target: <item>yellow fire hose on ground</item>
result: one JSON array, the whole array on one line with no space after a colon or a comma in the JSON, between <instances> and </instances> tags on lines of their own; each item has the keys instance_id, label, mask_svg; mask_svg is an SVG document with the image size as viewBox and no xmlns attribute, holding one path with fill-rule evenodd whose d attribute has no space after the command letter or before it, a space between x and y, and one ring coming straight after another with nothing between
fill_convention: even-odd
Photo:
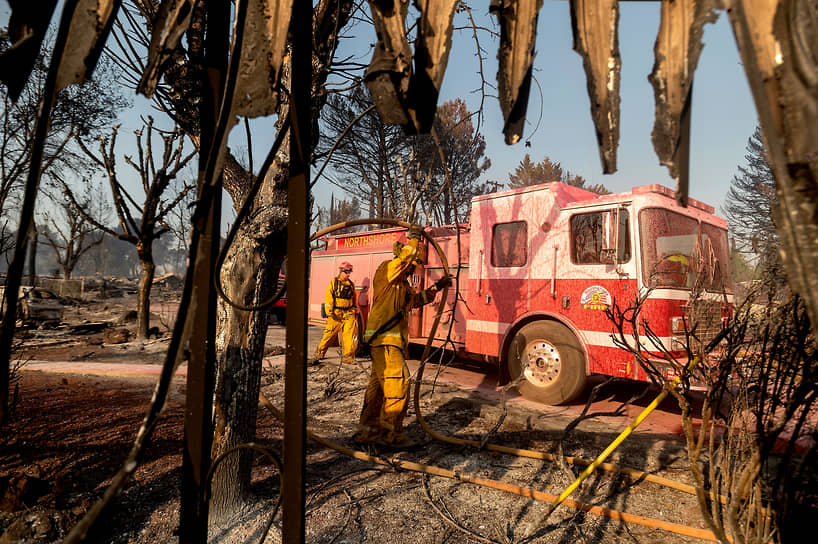
<instances>
[{"instance_id":1,"label":"yellow fire hose on ground","mask_svg":"<svg viewBox=\"0 0 818 544\"><path fill-rule=\"evenodd\" d=\"M661 402L668 393L664 390L610 446L592 462L574 457L563 458L568 464L587 465L585 471L559 496L465 473L407 461L394 457L387 459L351 449L323 438L308 430L307 434L309 438L344 455L374 463L458 480L513 493L539 501L552 503L549 513L560 504L579 510L628 523L657 528L683 535L711 541L717 541L712 531L685 526L575 501L567 498L586 477L598 469L626 474L633 478L651 482L691 494L697 493L693 486L640 471L621 467L603 462ZM442 435L430 427L423 416L419 401L423 370L447 300L448 286L443 291L415 379L414 404L417 419L424 431L437 440L457 445L466 445L478 448L482 445L476 441ZM388 219L368 220L364 219L337 224L319 231L313 236L313 240L340 229L365 224L383 224L411 228L410 223ZM541 460L554 461L554 455L543 452L514 448L488 443L481 446L487 450ZM439 255L445 275L449 275L447 259L439 244L422 229L422 234ZM261 391L259 401L279 420L283 421L284 416ZM694 360L689 367L692 368L699 360ZM679 382L678 376L673 386Z\"/></svg>"}]
</instances>

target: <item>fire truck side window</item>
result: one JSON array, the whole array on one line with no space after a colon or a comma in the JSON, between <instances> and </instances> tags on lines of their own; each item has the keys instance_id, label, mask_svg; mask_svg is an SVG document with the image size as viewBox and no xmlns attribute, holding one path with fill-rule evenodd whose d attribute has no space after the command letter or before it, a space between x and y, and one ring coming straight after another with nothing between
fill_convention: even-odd
<instances>
[{"instance_id":1,"label":"fire truck side window","mask_svg":"<svg viewBox=\"0 0 818 544\"><path fill-rule=\"evenodd\" d=\"M603 250L614 249L605 247L605 231L604 224L607 214L613 212L596 212L575 215L570 218L571 238L571 257L573 262L577 264L600 264L606 262L603 258ZM628 262L631 256L628 218L626 210L619 211L618 240L617 262ZM613 245L613 238L610 243Z\"/></svg>"},{"instance_id":2,"label":"fire truck side window","mask_svg":"<svg viewBox=\"0 0 818 544\"><path fill-rule=\"evenodd\" d=\"M603 217L602 213L586 213L572 216L570 221L571 225L571 251L572 261L578 264L599 264L601 261L601 251L603 247Z\"/></svg>"},{"instance_id":3,"label":"fire truck side window","mask_svg":"<svg viewBox=\"0 0 818 544\"><path fill-rule=\"evenodd\" d=\"M491 264L495 267L520 267L525 265L527 261L527 224L524 220L516 222L502 223L494 225L492 233L492 241Z\"/></svg>"}]
</instances>

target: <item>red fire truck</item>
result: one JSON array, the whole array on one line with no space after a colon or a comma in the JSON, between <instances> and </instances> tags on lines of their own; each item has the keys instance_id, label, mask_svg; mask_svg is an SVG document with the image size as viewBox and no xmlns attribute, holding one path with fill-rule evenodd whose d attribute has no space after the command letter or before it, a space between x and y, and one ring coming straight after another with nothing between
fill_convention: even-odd
<instances>
[{"instance_id":1,"label":"red fire truck","mask_svg":"<svg viewBox=\"0 0 818 544\"><path fill-rule=\"evenodd\" d=\"M451 288L435 341L451 340L446 347L464 355L506 366L510 379L519 379L518 390L527 398L552 405L570 401L583 390L588 374L600 374L646 381L647 377L631 353L616 346L612 337L613 325L604 312L615 301L627 309L639 294L647 294L640 314L668 350L679 352L686 328L697 327L698 336L715 335L732 303L728 239L725 220L715 216L713 207L692 199L686 209L676 204L671 189L658 185L640 186L629 192L601 196L560 182L474 197L468 225L425 228L444 250L451 274L459 274L457 289ZM391 258L394 240L405 241L405 229L389 228L324 238L325 248L312 252L309 317L318 323L326 286L342 260L352 262L364 320L369 302L368 285L379 263ZM410 315L410 342L425 343L439 305L429 304ZM422 289L444 274L440 257L430 247L424 266L417 268L411 283ZM668 378L674 377L674 366L661 366ZM696 286L695 308L690 295Z\"/></svg>"}]
</instances>

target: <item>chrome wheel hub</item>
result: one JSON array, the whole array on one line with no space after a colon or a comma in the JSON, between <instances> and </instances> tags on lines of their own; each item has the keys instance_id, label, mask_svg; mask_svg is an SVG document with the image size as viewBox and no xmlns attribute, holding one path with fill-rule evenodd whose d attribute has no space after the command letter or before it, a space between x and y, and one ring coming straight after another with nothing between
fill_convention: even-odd
<instances>
[{"instance_id":1,"label":"chrome wheel hub","mask_svg":"<svg viewBox=\"0 0 818 544\"><path fill-rule=\"evenodd\" d=\"M525 356L523 360L523 373L527 381L539 387L549 386L557 380L560 371L561 363L560 354L556 347L550 343L544 340L538 340L529 344L526 349Z\"/></svg>"}]
</instances>

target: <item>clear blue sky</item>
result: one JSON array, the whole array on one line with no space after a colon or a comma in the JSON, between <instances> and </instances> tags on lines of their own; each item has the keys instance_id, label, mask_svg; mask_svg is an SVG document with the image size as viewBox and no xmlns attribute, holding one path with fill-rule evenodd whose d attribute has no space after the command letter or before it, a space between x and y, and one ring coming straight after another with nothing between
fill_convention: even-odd
<instances>
[{"instance_id":1,"label":"clear blue sky","mask_svg":"<svg viewBox=\"0 0 818 544\"><path fill-rule=\"evenodd\" d=\"M487 141L487 155L493 163L486 177L503 183L527 152L535 162L547 156L573 173L580 174L590 183L602 183L614 192L625 191L636 185L659 183L672 187L674 182L659 164L650 139L654 115L653 90L647 79L653 65L653 47L659 23L659 2L622 2L619 28L620 52L622 60L621 89L621 123L617 174L602 175L591 116L581 57L573 51L568 1L545 1L539 17L534 73L542 92L542 100L535 83L528 108L528 124L521 142L513 146L504 145L502 131L502 115L496 98L490 97L486 103L483 131ZM721 207L737 165L744 163L745 146L757 122L757 117L726 13L721 13L718 22L705 27L704 47L696 74L693 99L690 196ZM471 33L470 29L456 32L440 101L461 97L475 110L480 98L475 92L480 82ZM255 165L259 164L273 139L270 119L253 122ZM496 44L485 34L480 39L485 51L485 75L492 85L496 79ZM147 102L137 98L135 110L123 117L122 142L126 141L125 130L136 128L139 114L151 113ZM472 3L479 24L496 27L486 1ZM375 41L373 29L360 25L354 29L359 39L349 43L364 47ZM320 181L316 191L317 204L327 206L331 191L340 192ZM231 138L233 147L245 146L242 126L238 125ZM0 25L7 25L9 10L6 0L0 0ZM455 24L465 25L466 20L460 15ZM524 147L525 140L531 141L531 147Z\"/></svg>"}]
</instances>

